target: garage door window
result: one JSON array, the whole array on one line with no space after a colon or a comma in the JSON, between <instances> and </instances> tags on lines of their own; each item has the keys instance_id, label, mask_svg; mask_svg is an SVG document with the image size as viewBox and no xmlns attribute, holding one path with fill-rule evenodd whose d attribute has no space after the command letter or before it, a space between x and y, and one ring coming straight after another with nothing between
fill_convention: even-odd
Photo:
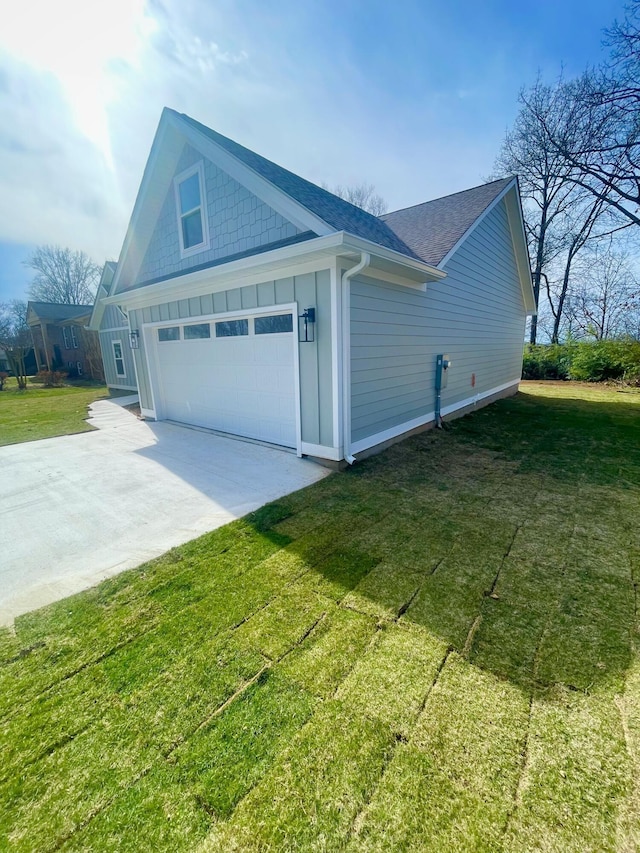
<instances>
[{"instance_id":1,"label":"garage door window","mask_svg":"<svg viewBox=\"0 0 640 853\"><path fill-rule=\"evenodd\" d=\"M199 324L189 325L184 327L184 340L206 339L211 337L210 328L210 323L205 323L203 324Z\"/></svg>"},{"instance_id":2,"label":"garage door window","mask_svg":"<svg viewBox=\"0 0 640 853\"><path fill-rule=\"evenodd\" d=\"M244 336L249 334L247 319L243 319L239 320L235 320L218 322L215 323L215 332L217 338L224 337Z\"/></svg>"},{"instance_id":3,"label":"garage door window","mask_svg":"<svg viewBox=\"0 0 640 853\"><path fill-rule=\"evenodd\" d=\"M283 315L275 315L255 318L254 330L256 335L293 332L293 319L291 314L285 314Z\"/></svg>"},{"instance_id":4,"label":"garage door window","mask_svg":"<svg viewBox=\"0 0 640 853\"><path fill-rule=\"evenodd\" d=\"M166 327L158 329L158 339L160 342L177 341L180 339L180 327L176 326L172 327Z\"/></svg>"}]
</instances>

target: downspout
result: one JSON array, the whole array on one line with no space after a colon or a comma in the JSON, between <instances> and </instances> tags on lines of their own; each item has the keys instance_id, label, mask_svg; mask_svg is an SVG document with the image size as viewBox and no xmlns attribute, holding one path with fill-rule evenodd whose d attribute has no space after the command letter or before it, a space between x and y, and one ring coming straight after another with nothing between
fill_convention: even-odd
<instances>
[{"instance_id":1,"label":"downspout","mask_svg":"<svg viewBox=\"0 0 640 853\"><path fill-rule=\"evenodd\" d=\"M344 331L347 323L350 323L350 279L370 266L371 257L369 253L363 251L359 262L353 267L345 271L342 276L342 311L343 333L343 344L345 348L343 354L343 452L344 458L350 466L357 460L351 453L351 353L350 333L345 336Z\"/></svg>"}]
</instances>

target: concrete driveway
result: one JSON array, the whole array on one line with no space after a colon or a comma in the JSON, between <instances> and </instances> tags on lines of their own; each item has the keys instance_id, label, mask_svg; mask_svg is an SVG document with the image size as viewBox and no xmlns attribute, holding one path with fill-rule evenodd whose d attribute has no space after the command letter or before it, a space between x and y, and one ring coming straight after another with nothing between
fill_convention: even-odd
<instances>
[{"instance_id":1,"label":"concrete driveway","mask_svg":"<svg viewBox=\"0 0 640 853\"><path fill-rule=\"evenodd\" d=\"M329 471L285 451L166 423L142 422L123 407L124 397L116 401L97 401L90 409L90 422L99 429L93 432L0 447L0 625L8 625L18 615L77 592L245 514L271 501L323 478Z\"/></svg>"}]
</instances>

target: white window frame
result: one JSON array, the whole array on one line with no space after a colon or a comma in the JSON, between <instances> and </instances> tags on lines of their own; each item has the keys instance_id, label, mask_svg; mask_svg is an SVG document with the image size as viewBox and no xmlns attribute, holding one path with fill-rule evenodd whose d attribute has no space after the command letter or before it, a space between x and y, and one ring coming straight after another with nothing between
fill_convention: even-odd
<instances>
[{"instance_id":1,"label":"white window frame","mask_svg":"<svg viewBox=\"0 0 640 853\"><path fill-rule=\"evenodd\" d=\"M63 326L62 329L64 345L65 349L71 349L69 332L67 326Z\"/></svg>"},{"instance_id":2,"label":"white window frame","mask_svg":"<svg viewBox=\"0 0 640 853\"><path fill-rule=\"evenodd\" d=\"M114 357L114 365L117 379L123 378L127 378L125 361L124 356L124 348L120 339L111 341L113 357ZM116 344L120 346L121 355L119 359L116 355ZM122 373L118 373L118 361L122 361Z\"/></svg>"},{"instance_id":3,"label":"white window frame","mask_svg":"<svg viewBox=\"0 0 640 853\"><path fill-rule=\"evenodd\" d=\"M76 332L74 325L70 325L69 327L71 336L71 340L72 348L77 349L78 347L78 343L77 339Z\"/></svg>"},{"instance_id":4,"label":"white window frame","mask_svg":"<svg viewBox=\"0 0 640 853\"><path fill-rule=\"evenodd\" d=\"M174 196L181 258L186 258L204 251L208 249L210 245L204 176L204 164L202 160L174 177ZM184 243L182 222L183 216L193 213L197 208L182 213L181 209L179 188L181 183L194 175L198 173L200 198L200 203L199 207L202 227L203 241L199 244L185 248Z\"/></svg>"},{"instance_id":5,"label":"white window frame","mask_svg":"<svg viewBox=\"0 0 640 853\"><path fill-rule=\"evenodd\" d=\"M77 375L82 377L83 373L82 362L78 361L76 363L76 367Z\"/></svg>"}]
</instances>

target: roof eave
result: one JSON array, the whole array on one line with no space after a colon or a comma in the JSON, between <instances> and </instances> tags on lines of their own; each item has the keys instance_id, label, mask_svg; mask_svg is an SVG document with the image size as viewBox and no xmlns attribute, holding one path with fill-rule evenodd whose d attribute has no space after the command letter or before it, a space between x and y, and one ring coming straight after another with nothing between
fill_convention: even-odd
<instances>
[{"instance_id":1,"label":"roof eave","mask_svg":"<svg viewBox=\"0 0 640 853\"><path fill-rule=\"evenodd\" d=\"M412 284L438 280L446 277L446 273L432 266L346 232L342 231L227 263L176 276L161 282L118 292L103 299L103 304L118 304L133 308L174 298L177 286L182 290L188 287L222 289L232 282L237 288L243 277L263 272L266 276L276 270L285 270L298 264L326 259L328 264L338 256L351 256L367 252L377 261L377 268L405 279Z\"/></svg>"}]
</instances>

